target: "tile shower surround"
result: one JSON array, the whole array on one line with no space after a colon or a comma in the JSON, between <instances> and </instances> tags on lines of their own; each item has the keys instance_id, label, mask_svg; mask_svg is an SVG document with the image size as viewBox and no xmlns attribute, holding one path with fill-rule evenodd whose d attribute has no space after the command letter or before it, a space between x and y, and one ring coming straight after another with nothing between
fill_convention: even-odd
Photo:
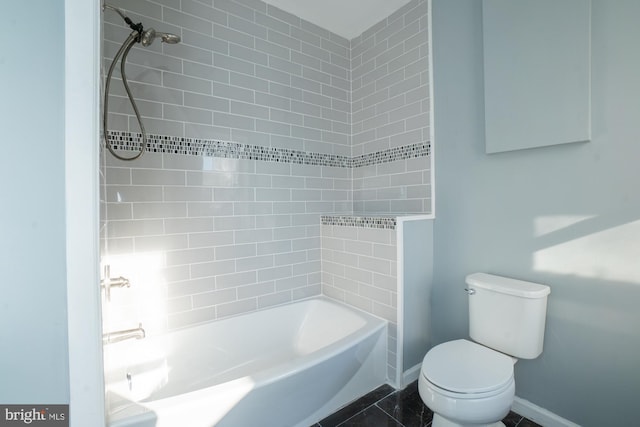
<instances>
[{"instance_id":1,"label":"tile shower surround","mask_svg":"<svg viewBox=\"0 0 640 427\"><path fill-rule=\"evenodd\" d=\"M328 216L322 215L321 220L321 262L322 294L351 305L385 319L389 322L387 340L387 377L391 379L396 378L397 368L396 364L397 332L397 241L396 228L397 222L395 217L374 217Z\"/></svg>"},{"instance_id":2,"label":"tile shower surround","mask_svg":"<svg viewBox=\"0 0 640 427\"><path fill-rule=\"evenodd\" d=\"M103 258L112 264L112 274L132 277L132 288L114 290L108 316L113 326L129 327L142 321L151 334L322 293L320 215L348 216L354 213L430 212L428 48L427 41L427 0L414 0L351 42L258 0L113 1L126 11L134 21L183 36L180 45L154 44L146 49L134 47L128 59L128 78L150 136L152 149L136 162L124 163L103 154ZM110 99L109 128L126 150L139 141L139 130L116 71ZM115 14L105 14L104 34L105 68L129 32ZM393 302L387 314L395 317Z\"/></svg>"},{"instance_id":3,"label":"tile shower surround","mask_svg":"<svg viewBox=\"0 0 640 427\"><path fill-rule=\"evenodd\" d=\"M362 34L350 41L258 0L130 0L114 0L115 5L123 8L136 22L181 35L183 41L177 45L155 43L146 48L133 47L128 60L128 77L148 132L161 138L192 138L354 158L429 142L428 7L428 0L414 0ZM354 213L422 213L430 211L430 170L426 163L400 184L393 169L375 165L354 168L352 178ZM139 129L116 70L110 100L109 129L137 133ZM130 31L115 13L105 13L104 35L105 69Z\"/></svg>"}]
</instances>

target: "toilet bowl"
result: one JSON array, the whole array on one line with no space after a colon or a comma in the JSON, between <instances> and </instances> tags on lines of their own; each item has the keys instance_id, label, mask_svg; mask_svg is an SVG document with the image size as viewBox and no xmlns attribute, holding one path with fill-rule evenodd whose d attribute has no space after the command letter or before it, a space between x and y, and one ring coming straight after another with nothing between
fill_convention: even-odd
<instances>
[{"instance_id":1,"label":"toilet bowl","mask_svg":"<svg viewBox=\"0 0 640 427\"><path fill-rule=\"evenodd\" d=\"M418 382L419 394L426 405L434 412L432 427L484 427L504 426L500 421L508 414L515 395L514 364L519 359L534 359L542 353L545 324L547 299L551 289L545 285L483 273L474 273L466 277L469 306L469 336L473 341L462 339L443 343L429 350L424 357Z\"/></svg>"},{"instance_id":2,"label":"toilet bowl","mask_svg":"<svg viewBox=\"0 0 640 427\"><path fill-rule=\"evenodd\" d=\"M515 383L513 373L514 359L508 356L467 340L456 340L439 345L430 350L424 358L418 383L419 393L426 405L434 412L433 427L476 426L500 426L499 421L508 414L515 394Z\"/></svg>"}]
</instances>

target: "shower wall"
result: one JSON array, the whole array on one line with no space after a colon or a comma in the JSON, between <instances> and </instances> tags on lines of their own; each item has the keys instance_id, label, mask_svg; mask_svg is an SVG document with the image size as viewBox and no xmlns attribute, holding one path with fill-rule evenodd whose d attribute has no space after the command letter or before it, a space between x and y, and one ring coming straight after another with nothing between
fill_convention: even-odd
<instances>
[{"instance_id":1,"label":"shower wall","mask_svg":"<svg viewBox=\"0 0 640 427\"><path fill-rule=\"evenodd\" d=\"M414 213L431 213L430 163L423 157L429 155L430 145L430 112L428 46L428 0L411 2L351 41L352 127L352 154L357 165L353 170L353 188L354 212L361 214ZM374 152L378 160L372 164L365 164L357 161Z\"/></svg>"},{"instance_id":2,"label":"shower wall","mask_svg":"<svg viewBox=\"0 0 640 427\"><path fill-rule=\"evenodd\" d=\"M183 42L175 46L156 42L148 48L134 47L128 58L127 75L149 134L150 150L137 161L123 162L104 155L104 197L103 264L111 265L111 277L124 276L131 280L131 288L114 288L106 315L111 329L126 328L142 323L149 333L160 332L321 293L320 215L361 212L430 212L429 105L427 46L427 0L413 1L351 42L258 0L164 1L115 1L135 22L181 35ZM116 71L110 99L109 133L124 156L134 154L127 150L140 142L139 130ZM104 38L105 68L129 32L116 14L105 13Z\"/></svg>"}]
</instances>

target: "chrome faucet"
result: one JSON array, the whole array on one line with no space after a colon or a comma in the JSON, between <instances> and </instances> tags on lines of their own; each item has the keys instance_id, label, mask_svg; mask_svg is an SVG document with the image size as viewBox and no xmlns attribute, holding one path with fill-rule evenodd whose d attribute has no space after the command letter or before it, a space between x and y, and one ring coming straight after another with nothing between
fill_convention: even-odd
<instances>
[{"instance_id":1,"label":"chrome faucet","mask_svg":"<svg viewBox=\"0 0 640 427\"><path fill-rule=\"evenodd\" d=\"M104 279L102 279L100 284L105 290L106 297L107 301L111 301L111 287L131 287L129 280L121 276L117 278L110 278L110 265L105 265L104 272Z\"/></svg>"},{"instance_id":2,"label":"chrome faucet","mask_svg":"<svg viewBox=\"0 0 640 427\"><path fill-rule=\"evenodd\" d=\"M146 337L146 333L142 326L141 322L138 327L130 329L105 333L103 335L103 344L107 344L122 341L129 339L141 339Z\"/></svg>"}]
</instances>

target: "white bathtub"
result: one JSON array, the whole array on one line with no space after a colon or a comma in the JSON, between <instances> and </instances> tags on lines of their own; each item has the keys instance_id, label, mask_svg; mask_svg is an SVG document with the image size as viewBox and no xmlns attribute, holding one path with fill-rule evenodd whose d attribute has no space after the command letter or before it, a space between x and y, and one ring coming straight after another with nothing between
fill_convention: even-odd
<instances>
[{"instance_id":1,"label":"white bathtub","mask_svg":"<svg viewBox=\"0 0 640 427\"><path fill-rule=\"evenodd\" d=\"M105 349L108 419L110 427L192 427L231 426L308 427L347 403L384 383L386 367L386 321L324 298L314 298L205 324L159 336L107 345Z\"/></svg>"}]
</instances>

